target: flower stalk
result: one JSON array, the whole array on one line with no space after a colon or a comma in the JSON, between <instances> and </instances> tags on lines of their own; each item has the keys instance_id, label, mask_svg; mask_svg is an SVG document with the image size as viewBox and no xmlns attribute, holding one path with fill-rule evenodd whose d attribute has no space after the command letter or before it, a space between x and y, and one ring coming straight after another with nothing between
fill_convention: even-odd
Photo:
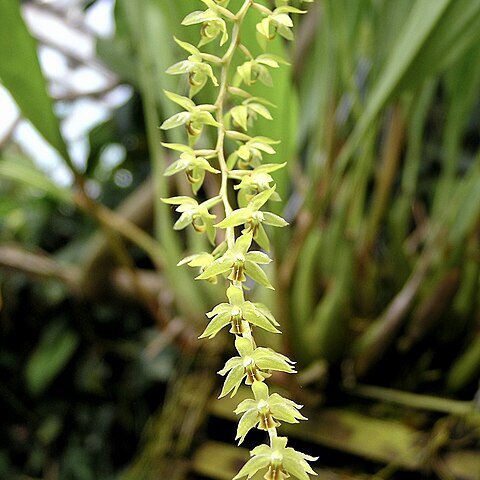
<instances>
[{"instance_id":1,"label":"flower stalk","mask_svg":"<svg viewBox=\"0 0 480 480\"><path fill-rule=\"evenodd\" d=\"M173 65L166 72L175 75L185 74L189 85L188 97L166 91L167 97L185 110L163 121L163 130L184 126L188 139L188 145L164 143L164 147L180 152L180 158L167 168L165 175L169 176L184 172L195 196L202 196L203 202L184 195L162 200L175 207L180 215L174 227L178 230L191 227L200 234L205 234L213 247L213 252L196 253L183 259L180 263L201 269L196 279L214 283L225 282L227 302L219 304L206 314L210 320L200 338L212 338L227 326L234 337L238 355L230 358L218 373L225 377L220 396L234 395L243 383L251 387L254 398L242 401L234 412L242 415L237 428L237 438L241 444L252 427L268 432L269 444L252 449L250 458L234 479L251 478L257 471L266 470L264 478L268 480L281 480L291 475L301 480L306 480L315 473L307 462L317 460L286 446L288 438L278 436L277 430L282 422L295 423L306 418L298 411L302 406L276 393L270 394L265 381L273 371L295 374L294 361L270 348L258 346L254 338L254 329L259 328L279 335L279 324L266 306L246 299L246 281L252 281L262 287L274 289L262 266L270 263L268 227L283 228L288 224L283 218L263 209L268 201L280 201L271 173L285 166L264 161L265 155L275 155L276 140L261 136L251 137L248 131L258 116L271 120L270 103L249 93L247 88L258 81L270 86L272 81L269 69L280 67L284 60L268 53L254 56L241 40L242 24L251 11L260 18L255 32L259 46L264 50L272 39L279 35L289 40L293 39L291 14L306 13L290 5L288 0L275 0L276 8L272 10L253 0L245 0L236 13L229 9L229 0L201 0L207 9L190 13L181 23L188 25L200 24L200 39L197 47L175 38L178 45L190 54L188 58ZM219 90L214 104L196 104L192 98L210 82ZM203 182L206 175L220 176L218 196L204 200ZM215 147L194 148L210 126L216 129ZM200 51L201 46L217 41L225 53L219 57ZM210 210L217 205L223 205L223 219L218 220ZM226 137L236 143L237 147L229 152ZM236 200L233 205L228 194L236 191ZM240 60L239 66L232 72L236 55Z\"/></svg>"}]
</instances>

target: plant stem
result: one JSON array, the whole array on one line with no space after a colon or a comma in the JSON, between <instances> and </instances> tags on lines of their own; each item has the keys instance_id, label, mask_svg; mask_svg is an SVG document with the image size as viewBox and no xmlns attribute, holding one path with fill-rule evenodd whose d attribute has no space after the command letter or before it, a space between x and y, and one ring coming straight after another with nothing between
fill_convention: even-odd
<instances>
[{"instance_id":1,"label":"plant stem","mask_svg":"<svg viewBox=\"0 0 480 480\"><path fill-rule=\"evenodd\" d=\"M240 39L240 32L242 23L249 9L253 5L253 0L245 0L242 6L235 17L230 44L222 59L222 65L220 81L220 90L215 104L216 110L216 119L219 124L216 150L221 171L221 183L219 195L221 197L225 212L225 216L231 214L233 210L228 198L228 180L232 178L232 172L228 168L225 157L225 134L226 130L224 122L224 105L227 99L229 85L228 80L229 70L235 51L241 46ZM235 241L235 232L234 227L226 227L226 237L228 248L233 248ZM242 334L243 338L248 338L255 347L255 341L253 337L251 328L249 323L245 322L245 330ZM277 437L277 429L275 427L268 429L271 446L273 444L273 439ZM234 281L231 284L243 290L242 282ZM241 49L246 56L251 58L251 55ZM234 176L240 173L236 170Z\"/></svg>"},{"instance_id":2,"label":"plant stem","mask_svg":"<svg viewBox=\"0 0 480 480\"><path fill-rule=\"evenodd\" d=\"M243 20L251 4L251 0L246 0L235 17L231 42L226 52L222 58L222 64L220 84L220 90L215 104L217 121L219 122L218 133L216 148L222 176L220 190L219 194L222 199L226 217L233 211L228 198L228 186L229 170L226 163L224 147L225 135L226 130L223 119L224 113L224 104L227 98L228 86L228 75L230 66L236 49L240 42L240 31ZM226 229L226 236L228 247L232 248L235 241L234 227L230 227Z\"/></svg>"},{"instance_id":3,"label":"plant stem","mask_svg":"<svg viewBox=\"0 0 480 480\"><path fill-rule=\"evenodd\" d=\"M369 398L381 401L395 403L414 408L462 416L476 416L473 403L468 401L461 401L425 395L421 395L403 391L367 385L360 385L360 384L351 389L346 390L353 395L365 398Z\"/></svg>"}]
</instances>

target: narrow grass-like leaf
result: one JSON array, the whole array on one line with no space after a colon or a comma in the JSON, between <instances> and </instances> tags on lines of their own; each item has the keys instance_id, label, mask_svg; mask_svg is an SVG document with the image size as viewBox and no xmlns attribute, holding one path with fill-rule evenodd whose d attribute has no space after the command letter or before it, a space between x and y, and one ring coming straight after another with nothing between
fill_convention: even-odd
<instances>
[{"instance_id":1,"label":"narrow grass-like leaf","mask_svg":"<svg viewBox=\"0 0 480 480\"><path fill-rule=\"evenodd\" d=\"M0 80L10 92L26 119L30 121L50 145L56 149L65 160L69 162L69 155L64 141L61 134L58 119L54 113L51 100L47 92L47 85L37 57L37 44L30 34L24 22L20 10L22 3L10 0L0 0Z\"/></svg>"}]
</instances>

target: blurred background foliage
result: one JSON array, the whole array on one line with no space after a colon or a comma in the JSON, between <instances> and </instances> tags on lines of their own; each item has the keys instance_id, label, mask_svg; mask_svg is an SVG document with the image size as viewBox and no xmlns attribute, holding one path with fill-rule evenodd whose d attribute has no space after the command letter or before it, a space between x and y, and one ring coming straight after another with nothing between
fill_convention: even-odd
<instances>
[{"instance_id":1,"label":"blurred background foliage","mask_svg":"<svg viewBox=\"0 0 480 480\"><path fill-rule=\"evenodd\" d=\"M480 297L480 2L467 0L317 0L297 23L295 44L273 43L273 52L289 57L290 65L272 72L275 88L257 90L276 105L274 122L258 121L258 131L283 142L273 162L288 162L287 168L274 174L283 203L273 205L292 225L273 236L276 293L251 292L272 307L283 328L281 349L299 362L300 381L276 377L277 384L305 405L313 419L332 406L341 406L327 427L321 421L299 436L312 452L326 448L319 465L343 470L322 478L364 478L361 474L377 472L377 478L390 478L400 468L422 477L480 479L479 451ZM113 36L95 36L94 56L85 60L54 46L67 58L72 72L89 64L102 71L111 83L97 91L59 91L55 81L43 74L36 52L48 43L24 18L45 12L82 31L87 13L102 1L0 1L0 81L19 107L19 116L0 140L0 159L1 421L0 470L2 478L83 480L181 478L229 478L229 450L207 450L207 437L227 443L234 438L225 408L212 413L207 408L218 387L215 372L231 347L221 339L207 346L196 340L212 304L221 298L221 289L195 282L191 271L175 266L184 253L204 249L202 240L192 233L181 236L172 231L172 211L158 199L188 189L185 179L167 180L161 173L173 159L159 142L183 140L177 131L164 138L157 126L174 111L162 90L183 91L184 80L165 76L165 69L182 56L171 36L197 43L196 27L180 27L181 18L202 5L196 0L115 0ZM86 133L87 151L78 163L64 129L67 115L77 100L88 97L101 104L117 86L131 86L129 97ZM22 120L28 120L61 157L70 175L68 182L57 182L14 133ZM411 441L394 430L406 426L423 437ZM362 435L380 419L384 421L366 441ZM217 188L212 179L204 186L207 196ZM256 52L254 35L245 37L246 45ZM214 95L210 85L201 95L206 102ZM381 455L386 443L393 450Z\"/></svg>"}]
</instances>

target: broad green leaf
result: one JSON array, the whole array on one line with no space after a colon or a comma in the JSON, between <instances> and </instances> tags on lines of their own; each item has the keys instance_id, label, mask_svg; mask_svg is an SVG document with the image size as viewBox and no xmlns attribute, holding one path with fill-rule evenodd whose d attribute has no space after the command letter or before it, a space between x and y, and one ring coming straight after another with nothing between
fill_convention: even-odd
<instances>
[{"instance_id":1,"label":"broad green leaf","mask_svg":"<svg viewBox=\"0 0 480 480\"><path fill-rule=\"evenodd\" d=\"M37 44L28 31L20 12L20 2L11 0L0 0L0 80L9 91L15 100L25 118L29 120L51 146L55 148L65 160L69 162L69 155L64 141L61 134L58 120L54 113L51 100L47 92L47 85L41 69L37 55Z\"/></svg>"},{"instance_id":2,"label":"broad green leaf","mask_svg":"<svg viewBox=\"0 0 480 480\"><path fill-rule=\"evenodd\" d=\"M467 0L438 0L433 2L429 0L417 0L414 5L395 44L372 92L364 113L340 156L341 170L345 167L363 137L389 99L401 88L409 87L412 82L417 83L436 73L450 62L456 59L460 53L473 44L480 34L480 3Z\"/></svg>"},{"instance_id":3,"label":"broad green leaf","mask_svg":"<svg viewBox=\"0 0 480 480\"><path fill-rule=\"evenodd\" d=\"M48 326L45 330L42 337L28 359L25 371L25 377L28 389L35 396L39 395L46 389L65 366L75 351L80 341L78 334L67 326L60 322L55 322Z\"/></svg>"},{"instance_id":4,"label":"broad green leaf","mask_svg":"<svg viewBox=\"0 0 480 480\"><path fill-rule=\"evenodd\" d=\"M166 2L162 0L141 0L134 2L123 0L116 2L116 12L123 23L130 49L134 50L138 68L138 82L144 109L146 129L156 193L154 204L154 231L163 248L170 253L167 257L168 267L165 272L170 284L175 291L176 303L185 316L195 322L199 320L198 312L205 311L212 295L210 289L204 289L202 285L194 282L190 273L182 269L175 268L176 263L182 258L181 246L177 235L172 229L173 221L171 209L159 199L169 196L167 177L162 176L166 166L166 156L160 146L160 142L165 140L157 126L162 123L156 106L160 105L164 118L175 114L176 106L164 96L163 89L172 91L177 89L175 77L167 75L164 70L178 59L173 57L173 49L165 49L159 56L159 46L168 44L172 39L173 29L186 29L180 25L181 19L189 12L184 9L195 10L193 0L187 0L180 2ZM182 143L185 133L180 128L169 131L168 140L177 144ZM177 15L179 9L184 10Z\"/></svg>"}]
</instances>

